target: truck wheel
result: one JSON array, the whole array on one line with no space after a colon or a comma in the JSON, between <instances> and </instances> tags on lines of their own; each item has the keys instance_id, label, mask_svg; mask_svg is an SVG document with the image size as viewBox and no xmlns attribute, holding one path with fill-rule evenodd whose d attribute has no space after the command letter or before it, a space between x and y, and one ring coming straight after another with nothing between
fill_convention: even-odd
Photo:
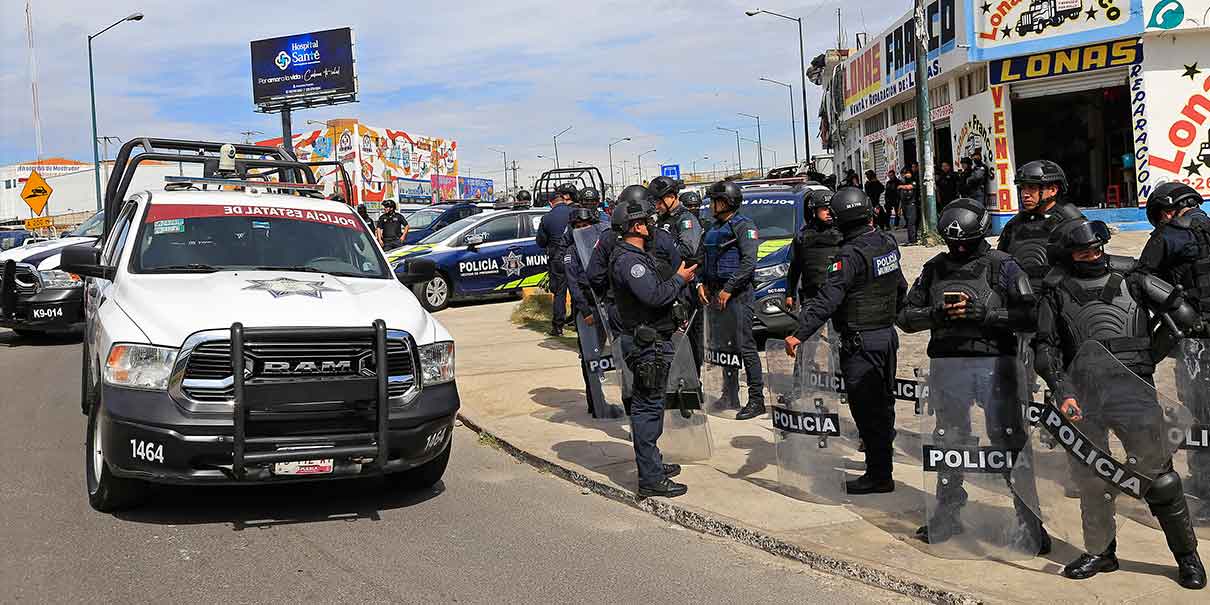
<instances>
[{"instance_id":1,"label":"truck wheel","mask_svg":"<svg viewBox=\"0 0 1210 605\"><path fill-rule=\"evenodd\" d=\"M432 460L418 467L409 470L396 473L387 476L388 482L394 487L415 490L425 489L431 487L441 480L447 466L452 448L452 438L442 453Z\"/></svg>"},{"instance_id":2,"label":"truck wheel","mask_svg":"<svg viewBox=\"0 0 1210 605\"><path fill-rule=\"evenodd\" d=\"M451 292L449 281L443 273L437 272L433 279L416 286L416 295L423 307L430 312L440 311L448 306Z\"/></svg>"},{"instance_id":3,"label":"truck wheel","mask_svg":"<svg viewBox=\"0 0 1210 605\"><path fill-rule=\"evenodd\" d=\"M86 465L86 485L90 507L100 512L108 513L137 506L146 498L147 484L141 481L114 476L109 470L105 460L103 442L101 433L100 406L99 402L92 407L89 417L85 451Z\"/></svg>"}]
</instances>

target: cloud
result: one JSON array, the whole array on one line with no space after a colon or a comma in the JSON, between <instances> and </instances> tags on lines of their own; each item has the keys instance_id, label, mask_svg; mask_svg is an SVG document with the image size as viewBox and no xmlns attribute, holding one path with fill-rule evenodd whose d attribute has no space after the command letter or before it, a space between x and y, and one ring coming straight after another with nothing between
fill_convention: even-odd
<instances>
[{"instance_id":1,"label":"cloud","mask_svg":"<svg viewBox=\"0 0 1210 605\"><path fill-rule=\"evenodd\" d=\"M278 116L253 113L248 44L250 40L347 25L355 30L360 103L296 112L295 131L306 128L305 121L350 116L367 123L458 139L463 174L502 178L500 156L486 147L504 148L520 165L523 184L551 164L537 155L554 155L551 136L571 124L575 127L558 141L562 164L584 161L607 169L607 143L625 136L635 140L614 146L614 165L633 169L637 152L657 148L643 159L646 174L664 161L713 167L714 161L735 159L734 135L715 130L716 125L744 129L744 137L757 138L753 121L736 115L736 111L760 115L764 147L777 150L779 163L792 161L790 113L784 88L758 81L764 76L799 85L796 24L767 16L746 19L742 10L756 6L727 0L644 2L636 0L555 3L547 1L407 3L294 1L275 11L229 1L115 0L105 3L43 0L34 3L42 123L46 154L86 159L91 156L86 36L138 9L147 15L142 22L123 23L94 41L99 133L124 138L149 135L237 140L241 130L279 133ZM24 27L0 29L0 42L11 51L0 56L0 164L31 158L34 148ZM767 6L771 10L804 17L808 60L835 40L834 1ZM819 88L807 84L813 150L818 151L817 123ZM0 0L7 23L23 23L24 1ZM900 15L902 3L878 0L862 3L873 14ZM755 145L742 144L744 166L755 166ZM795 89L795 120L801 120L800 93Z\"/></svg>"}]
</instances>

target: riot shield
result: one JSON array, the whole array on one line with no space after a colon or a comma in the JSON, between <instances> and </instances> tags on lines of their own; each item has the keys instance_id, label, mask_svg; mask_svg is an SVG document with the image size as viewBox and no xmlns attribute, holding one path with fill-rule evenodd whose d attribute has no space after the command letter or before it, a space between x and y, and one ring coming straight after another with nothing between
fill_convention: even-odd
<instances>
[{"instance_id":1,"label":"riot shield","mask_svg":"<svg viewBox=\"0 0 1210 605\"><path fill-rule=\"evenodd\" d=\"M674 350L669 369L664 401L665 409L663 431L658 444L665 462L676 463L693 463L708 460L712 454L712 443L706 414L702 408L702 391L691 343L683 332L678 331L671 337Z\"/></svg>"},{"instance_id":2,"label":"riot shield","mask_svg":"<svg viewBox=\"0 0 1210 605\"><path fill-rule=\"evenodd\" d=\"M632 347L629 335L621 334L611 340L609 351L612 364L612 370L605 373L603 393L605 400L611 402L621 402L624 407L624 414L628 415L630 411L631 392L633 387L633 374L626 360L626 354ZM603 418L613 418L616 416L606 416Z\"/></svg>"},{"instance_id":3,"label":"riot shield","mask_svg":"<svg viewBox=\"0 0 1210 605\"><path fill-rule=\"evenodd\" d=\"M932 358L928 369L917 374L929 388L922 389L921 446L926 522L916 536L928 544L927 550L936 556L951 559L998 560L1025 560L1037 555L1041 534L1033 477L1024 472L1017 478L1018 497L1009 483L1013 467L1027 438L1022 404L1027 393L1025 364L1013 357Z\"/></svg>"},{"instance_id":4,"label":"riot shield","mask_svg":"<svg viewBox=\"0 0 1210 605\"><path fill-rule=\"evenodd\" d=\"M1182 476L1182 483L1198 535L1210 539L1210 338L1187 338L1179 342L1171 357L1162 361L1157 367L1155 374L1157 390L1163 395L1177 400L1193 415L1193 424L1174 457L1174 468Z\"/></svg>"},{"instance_id":5,"label":"riot shield","mask_svg":"<svg viewBox=\"0 0 1210 605\"><path fill-rule=\"evenodd\" d=\"M1028 503L1030 488L1036 486L1037 498L1035 512L1043 520L1049 532L1092 553L1103 553L1117 535L1116 500L1119 495L1143 501L1152 483L1169 465L1192 424L1192 415L1179 402L1160 395L1153 386L1126 367L1097 341L1086 341L1065 369L1065 382L1080 410L1067 414L1063 410L1063 394L1059 392L1029 413L1037 422L1012 470L1013 491ZM1063 487L1066 482L1074 484L1079 498L1068 498Z\"/></svg>"},{"instance_id":6,"label":"riot shield","mask_svg":"<svg viewBox=\"0 0 1210 605\"><path fill-rule=\"evenodd\" d=\"M581 364L591 413L595 418L619 418L624 415L620 395L609 399L605 393L606 373L625 363L623 358L614 354L614 340L603 306L593 298L594 307L591 324L577 314L576 323ZM575 252L583 267L587 267L592 253L599 239L600 231L590 226L573 230L573 240L575 244ZM586 296L593 297L592 292L586 292Z\"/></svg>"},{"instance_id":7,"label":"riot shield","mask_svg":"<svg viewBox=\"0 0 1210 605\"><path fill-rule=\"evenodd\" d=\"M747 401L747 391L739 340L738 321L733 309L718 309L711 303L705 307L704 335L705 351L701 375L706 412L712 414L732 418Z\"/></svg>"},{"instance_id":8,"label":"riot shield","mask_svg":"<svg viewBox=\"0 0 1210 605\"><path fill-rule=\"evenodd\" d=\"M777 462L777 474L780 491L790 497L805 501L835 505L844 501L843 470L848 457L856 453L858 443L846 437L856 430L838 388L833 350L829 342L817 336L800 344L793 358L786 354L783 341L771 340L766 342L766 385L773 403L771 413Z\"/></svg>"}]
</instances>

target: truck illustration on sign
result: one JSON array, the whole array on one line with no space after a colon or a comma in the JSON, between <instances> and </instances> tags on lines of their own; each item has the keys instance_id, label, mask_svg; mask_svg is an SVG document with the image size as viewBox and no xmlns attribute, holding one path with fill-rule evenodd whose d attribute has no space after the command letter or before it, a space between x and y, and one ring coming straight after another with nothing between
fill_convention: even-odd
<instances>
[{"instance_id":1,"label":"truck illustration on sign","mask_svg":"<svg viewBox=\"0 0 1210 605\"><path fill-rule=\"evenodd\" d=\"M1074 20L1078 18L1082 10L1082 0L1032 0L1027 10L1020 17L1015 28L1017 35L1022 36L1031 31L1036 34L1040 34L1049 26L1058 26L1068 19Z\"/></svg>"}]
</instances>

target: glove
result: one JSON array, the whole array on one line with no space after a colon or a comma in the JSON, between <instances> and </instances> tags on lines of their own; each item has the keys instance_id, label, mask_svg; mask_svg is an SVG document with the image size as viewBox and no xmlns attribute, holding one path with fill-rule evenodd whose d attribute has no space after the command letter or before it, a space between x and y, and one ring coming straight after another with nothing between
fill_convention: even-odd
<instances>
[{"instance_id":1,"label":"glove","mask_svg":"<svg viewBox=\"0 0 1210 605\"><path fill-rule=\"evenodd\" d=\"M972 320L978 323L983 324L989 318L989 311L985 303L981 301L972 299L966 302L966 311L963 319Z\"/></svg>"}]
</instances>

